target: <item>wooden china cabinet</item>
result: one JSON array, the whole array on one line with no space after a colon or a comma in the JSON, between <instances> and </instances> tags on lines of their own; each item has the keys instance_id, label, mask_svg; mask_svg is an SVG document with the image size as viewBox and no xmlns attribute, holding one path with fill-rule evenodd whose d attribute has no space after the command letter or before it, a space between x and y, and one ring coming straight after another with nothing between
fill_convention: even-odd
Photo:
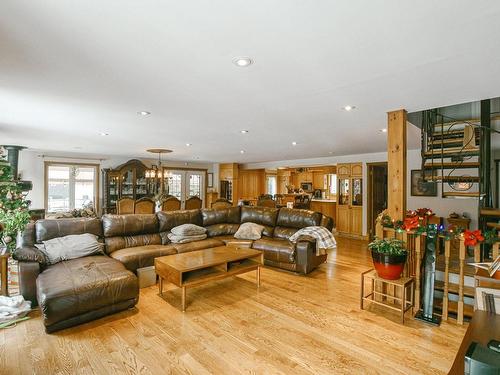
<instances>
[{"instance_id":1,"label":"wooden china cabinet","mask_svg":"<svg viewBox=\"0 0 500 375\"><path fill-rule=\"evenodd\" d=\"M158 179L154 176L149 176L147 172L148 168L139 160L133 159L125 163L114 169L107 168L102 170L103 174L103 188L104 192L103 197L103 213L116 213L116 203L119 198L126 198L139 199L145 197L153 197L161 188L158 184Z\"/></svg>"},{"instance_id":2,"label":"wooden china cabinet","mask_svg":"<svg viewBox=\"0 0 500 375\"><path fill-rule=\"evenodd\" d=\"M362 163L339 163L337 166L337 178L338 182L337 197L337 213L336 228L339 234L354 237L362 237L362 223L363 201L363 192Z\"/></svg>"}]
</instances>

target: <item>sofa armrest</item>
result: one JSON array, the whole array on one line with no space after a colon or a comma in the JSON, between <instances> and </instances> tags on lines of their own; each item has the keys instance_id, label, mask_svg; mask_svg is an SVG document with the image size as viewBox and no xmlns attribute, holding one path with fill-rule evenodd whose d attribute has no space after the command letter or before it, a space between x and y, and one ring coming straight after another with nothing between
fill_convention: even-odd
<instances>
[{"instance_id":1,"label":"sofa armrest","mask_svg":"<svg viewBox=\"0 0 500 375\"><path fill-rule=\"evenodd\" d=\"M296 260L297 272L307 274L313 270L317 266L317 262L315 261L316 255L316 242L314 238L306 236L310 238L304 239L300 238L300 239L296 244L296 252L297 256Z\"/></svg>"},{"instance_id":2,"label":"sofa armrest","mask_svg":"<svg viewBox=\"0 0 500 375\"><path fill-rule=\"evenodd\" d=\"M19 263L19 284L20 294L27 300L32 302L32 308L36 306L37 304L36 279L41 271L40 263L37 262L21 261Z\"/></svg>"},{"instance_id":3,"label":"sofa armrest","mask_svg":"<svg viewBox=\"0 0 500 375\"><path fill-rule=\"evenodd\" d=\"M21 247L16 249L12 254L13 258L19 262L35 262L41 265L45 265L48 263L45 254L37 248L33 246L27 246Z\"/></svg>"}]
</instances>

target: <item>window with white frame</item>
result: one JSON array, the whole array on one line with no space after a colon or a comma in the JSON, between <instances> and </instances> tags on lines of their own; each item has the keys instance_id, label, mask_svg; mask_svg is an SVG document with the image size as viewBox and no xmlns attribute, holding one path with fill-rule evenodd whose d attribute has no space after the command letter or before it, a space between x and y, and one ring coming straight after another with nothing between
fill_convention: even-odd
<instances>
[{"instance_id":1,"label":"window with white frame","mask_svg":"<svg viewBox=\"0 0 500 375\"><path fill-rule=\"evenodd\" d=\"M277 176L271 175L266 177L266 188L267 194L269 194L274 196L277 192Z\"/></svg>"},{"instance_id":2,"label":"window with white frame","mask_svg":"<svg viewBox=\"0 0 500 375\"><path fill-rule=\"evenodd\" d=\"M75 164L55 163L47 162L45 170L46 188L45 195L47 212L61 212L88 207L97 208L96 204L98 197L98 174L99 166L90 164Z\"/></svg>"}]
</instances>

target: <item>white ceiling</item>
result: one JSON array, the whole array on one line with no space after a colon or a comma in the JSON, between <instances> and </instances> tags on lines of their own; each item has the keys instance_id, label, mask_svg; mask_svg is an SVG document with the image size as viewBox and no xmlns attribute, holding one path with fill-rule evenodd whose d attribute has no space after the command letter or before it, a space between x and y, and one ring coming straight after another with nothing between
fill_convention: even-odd
<instances>
[{"instance_id":1,"label":"white ceiling","mask_svg":"<svg viewBox=\"0 0 500 375\"><path fill-rule=\"evenodd\" d=\"M412 111L500 96L500 50L497 45L500 32L500 1L426 0L427 1L377 0L354 1L230 0L183 1L123 0L50 1L44 0L1 0L0 5L0 144L23 144L35 149L61 152L144 157L146 148L163 147L175 150L167 159L251 162L319 157L380 151L385 149L385 135L378 130L385 127L387 111L402 108ZM255 64L247 68L237 68L231 62L234 56L253 57ZM347 103L358 108L350 113L340 109ZM151 111L151 116L143 117L136 113L142 110ZM241 129L251 130L246 136L239 133Z\"/></svg>"}]
</instances>

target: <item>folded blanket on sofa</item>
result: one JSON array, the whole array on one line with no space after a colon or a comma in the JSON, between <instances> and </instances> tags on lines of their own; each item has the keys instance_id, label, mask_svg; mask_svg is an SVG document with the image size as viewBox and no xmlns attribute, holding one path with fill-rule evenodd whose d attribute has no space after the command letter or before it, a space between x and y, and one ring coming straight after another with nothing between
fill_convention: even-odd
<instances>
[{"instance_id":1,"label":"folded blanket on sofa","mask_svg":"<svg viewBox=\"0 0 500 375\"><path fill-rule=\"evenodd\" d=\"M167 238L173 243L185 243L202 240L208 237L207 236L206 234L196 235L186 236L185 234L184 236L176 235L172 233L168 233Z\"/></svg>"},{"instance_id":2,"label":"folded blanket on sofa","mask_svg":"<svg viewBox=\"0 0 500 375\"><path fill-rule=\"evenodd\" d=\"M327 229L321 226L311 226L300 229L289 238L290 241L296 243L301 237L308 236L314 238L316 241L316 255L321 255L326 253L326 249L332 249L336 248L336 241L332 233Z\"/></svg>"}]
</instances>

